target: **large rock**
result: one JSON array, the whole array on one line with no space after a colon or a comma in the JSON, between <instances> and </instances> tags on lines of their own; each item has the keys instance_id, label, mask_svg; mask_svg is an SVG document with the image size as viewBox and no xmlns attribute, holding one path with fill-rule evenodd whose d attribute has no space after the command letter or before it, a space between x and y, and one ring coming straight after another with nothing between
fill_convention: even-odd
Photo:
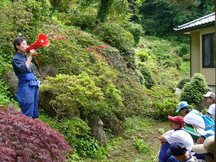
<instances>
[{"instance_id":1,"label":"large rock","mask_svg":"<svg viewBox=\"0 0 216 162\"><path fill-rule=\"evenodd\" d=\"M102 119L104 123L104 127L111 130L113 132L110 132L114 135L119 135L123 133L124 131L124 124L123 122L124 118L122 114L122 116L118 114L119 115L112 114L114 115L105 116L104 115Z\"/></svg>"},{"instance_id":2,"label":"large rock","mask_svg":"<svg viewBox=\"0 0 216 162\"><path fill-rule=\"evenodd\" d=\"M105 146L107 145L108 141L108 139L104 130L103 125L104 125L102 120L100 119L99 115L94 114L90 114L88 118L90 127L91 127L91 132L93 136L94 137L102 144Z\"/></svg>"}]
</instances>

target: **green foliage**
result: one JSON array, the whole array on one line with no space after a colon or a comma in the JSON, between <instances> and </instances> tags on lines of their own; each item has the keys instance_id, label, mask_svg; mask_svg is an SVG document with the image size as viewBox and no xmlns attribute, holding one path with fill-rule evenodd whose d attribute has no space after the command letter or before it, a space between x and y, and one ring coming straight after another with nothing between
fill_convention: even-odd
<instances>
[{"instance_id":1,"label":"green foliage","mask_svg":"<svg viewBox=\"0 0 216 162\"><path fill-rule=\"evenodd\" d=\"M143 50L139 50L141 51L137 51L136 54L141 62L144 62L148 60L149 58L150 57L148 52Z\"/></svg>"},{"instance_id":2,"label":"green foliage","mask_svg":"<svg viewBox=\"0 0 216 162\"><path fill-rule=\"evenodd\" d=\"M96 86L94 80L88 74L84 73L80 74L82 75L77 76L59 75L54 78L52 77L48 77L45 84L41 86L41 90L44 91L50 91L55 95L54 99L49 102L56 111L57 117L65 116L69 112L73 114L74 113L79 109L83 108L84 109L89 113L102 106L99 106L102 101L104 98L100 88Z\"/></svg>"},{"instance_id":3,"label":"green foliage","mask_svg":"<svg viewBox=\"0 0 216 162\"><path fill-rule=\"evenodd\" d=\"M182 59L185 61L190 61L190 54L187 54L183 56Z\"/></svg>"},{"instance_id":4,"label":"green foliage","mask_svg":"<svg viewBox=\"0 0 216 162\"><path fill-rule=\"evenodd\" d=\"M191 79L189 78L184 78L186 79L182 79L178 84L177 87L180 89L182 89L186 83L190 82Z\"/></svg>"},{"instance_id":5,"label":"green foliage","mask_svg":"<svg viewBox=\"0 0 216 162\"><path fill-rule=\"evenodd\" d=\"M93 6L89 5L87 7L83 7L83 5L81 4L76 4L74 3L68 7L69 11L66 13L61 13L59 18L62 19L64 19L65 24L69 26L77 26L81 28L83 30L92 30L94 29L96 25L95 25L97 13L97 11L94 4ZM80 2L81 3L84 1ZM77 12L74 12L75 11Z\"/></svg>"},{"instance_id":6,"label":"green foliage","mask_svg":"<svg viewBox=\"0 0 216 162\"><path fill-rule=\"evenodd\" d=\"M150 89L151 87L155 85L155 81L154 81L151 73L147 66L144 65L146 64L139 64L139 69L142 74L144 78L144 83L146 87L146 88Z\"/></svg>"},{"instance_id":7,"label":"green foliage","mask_svg":"<svg viewBox=\"0 0 216 162\"><path fill-rule=\"evenodd\" d=\"M138 44L140 39L143 34L144 36L144 32L143 29L141 25L136 23L129 23L126 25L126 29L131 33L132 33L133 37L134 37L135 45L137 45Z\"/></svg>"},{"instance_id":8,"label":"green foliage","mask_svg":"<svg viewBox=\"0 0 216 162\"><path fill-rule=\"evenodd\" d=\"M98 10L97 17L97 19L98 21L103 23L103 21L104 23L108 15L112 5L114 1L115 0L100 0L100 6Z\"/></svg>"},{"instance_id":9,"label":"green foliage","mask_svg":"<svg viewBox=\"0 0 216 162\"><path fill-rule=\"evenodd\" d=\"M167 69L160 68L156 71L155 72L153 76L154 79L156 83L156 85L164 86L162 87L167 88L173 92L174 92L178 81L181 77L181 76L178 71L174 68L170 67L172 68L165 68Z\"/></svg>"},{"instance_id":10,"label":"green foliage","mask_svg":"<svg viewBox=\"0 0 216 162\"><path fill-rule=\"evenodd\" d=\"M151 155L151 151L149 147L144 141L145 140L141 139L137 138L139 139L135 139L135 146L139 152L144 154Z\"/></svg>"},{"instance_id":11,"label":"green foliage","mask_svg":"<svg viewBox=\"0 0 216 162\"><path fill-rule=\"evenodd\" d=\"M133 48L134 42L134 38L132 34L124 29L124 28L117 24L111 23L103 23L102 25L101 23L99 34L100 38L107 43L108 43L112 46L115 47L121 51L128 51L132 46Z\"/></svg>"},{"instance_id":12,"label":"green foliage","mask_svg":"<svg viewBox=\"0 0 216 162\"><path fill-rule=\"evenodd\" d=\"M180 100L182 100L186 101L190 104L198 104L201 100L203 96L203 94L205 94L208 89L208 87L206 81L204 77L201 73L195 73L191 79L190 82L186 83L183 88L181 93Z\"/></svg>"},{"instance_id":13,"label":"green foliage","mask_svg":"<svg viewBox=\"0 0 216 162\"><path fill-rule=\"evenodd\" d=\"M39 116L41 120L48 123L52 128L56 129L63 134L66 139L73 148L75 152L71 155L69 157L68 161L72 160L70 161L76 160L81 158L79 157L91 157L99 159L103 159L106 154L107 154L105 148L102 147L97 140L90 136L90 128L86 122L79 118L75 118L69 119L64 118L58 121L43 114L43 113Z\"/></svg>"},{"instance_id":14,"label":"green foliage","mask_svg":"<svg viewBox=\"0 0 216 162\"><path fill-rule=\"evenodd\" d=\"M127 116L131 116L135 115L136 116L140 116L144 117L148 113L150 105L147 95L145 92L145 87L140 84L133 75L129 77L127 74L121 74L119 77L118 83L118 87L120 90L122 94L123 103L125 106L125 115Z\"/></svg>"},{"instance_id":15,"label":"green foliage","mask_svg":"<svg viewBox=\"0 0 216 162\"><path fill-rule=\"evenodd\" d=\"M111 82L108 83L107 86L103 85L103 88L97 86L98 82L100 78L90 76L84 72L77 76L58 75L54 78L52 77L48 77L45 83L41 87L41 91L51 91L55 97L49 102L55 110L58 118L61 118L62 116L66 116L74 114L78 111L83 110L84 114L88 114L93 112L97 112L103 114L114 111L120 111L120 107L123 105L121 100L121 96L119 92Z\"/></svg>"},{"instance_id":16,"label":"green foliage","mask_svg":"<svg viewBox=\"0 0 216 162\"><path fill-rule=\"evenodd\" d=\"M162 86L155 86L150 90L145 91L148 93L150 102L152 102L152 110L148 112L150 117L153 117L154 119L161 120L167 120L167 116L170 115L174 115L174 113L176 109L177 101L178 103L177 98L173 92Z\"/></svg>"},{"instance_id":17,"label":"green foliage","mask_svg":"<svg viewBox=\"0 0 216 162\"><path fill-rule=\"evenodd\" d=\"M185 44L181 44L180 47L178 54L180 57L187 55L189 52L189 46Z\"/></svg>"},{"instance_id":18,"label":"green foliage","mask_svg":"<svg viewBox=\"0 0 216 162\"><path fill-rule=\"evenodd\" d=\"M2 79L0 79L0 106L9 105L7 104L15 103L15 102L12 98L12 96L7 85L6 85Z\"/></svg>"},{"instance_id":19,"label":"green foliage","mask_svg":"<svg viewBox=\"0 0 216 162\"><path fill-rule=\"evenodd\" d=\"M210 13L214 11L214 1L212 0L206 1L202 0L190 1L183 1L180 3L176 2L178 1L168 0L145 0L145 1L139 9L141 17L141 21L142 25L146 32L145 33L149 35L154 35L163 36L169 33L173 33L173 28L184 23L195 19L201 16L203 16Z\"/></svg>"}]
</instances>

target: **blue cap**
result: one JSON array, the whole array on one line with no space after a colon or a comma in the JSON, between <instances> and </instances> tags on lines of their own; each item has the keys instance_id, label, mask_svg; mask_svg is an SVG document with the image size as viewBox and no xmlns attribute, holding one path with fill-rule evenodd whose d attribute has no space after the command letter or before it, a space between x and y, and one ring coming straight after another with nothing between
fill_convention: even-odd
<instances>
[{"instance_id":1,"label":"blue cap","mask_svg":"<svg viewBox=\"0 0 216 162\"><path fill-rule=\"evenodd\" d=\"M185 101L181 101L180 103L179 101L178 108L176 111L177 114L181 109L185 108L189 108L189 106L187 102Z\"/></svg>"},{"instance_id":2,"label":"blue cap","mask_svg":"<svg viewBox=\"0 0 216 162\"><path fill-rule=\"evenodd\" d=\"M170 154L176 156L180 156L185 154L187 150L183 143L177 142L171 144L169 150L170 148Z\"/></svg>"}]
</instances>

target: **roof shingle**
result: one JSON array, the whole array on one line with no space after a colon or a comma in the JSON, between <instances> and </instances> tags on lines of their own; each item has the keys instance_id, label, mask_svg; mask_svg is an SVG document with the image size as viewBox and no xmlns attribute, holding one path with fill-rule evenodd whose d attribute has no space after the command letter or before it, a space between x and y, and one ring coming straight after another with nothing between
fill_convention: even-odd
<instances>
[{"instance_id":1,"label":"roof shingle","mask_svg":"<svg viewBox=\"0 0 216 162\"><path fill-rule=\"evenodd\" d=\"M186 30L189 31L191 29L198 28L204 25L207 26L209 24L211 24L215 22L215 12L214 12L210 14L209 14L194 20L184 24L177 26L178 27L173 29L176 31L182 31Z\"/></svg>"}]
</instances>

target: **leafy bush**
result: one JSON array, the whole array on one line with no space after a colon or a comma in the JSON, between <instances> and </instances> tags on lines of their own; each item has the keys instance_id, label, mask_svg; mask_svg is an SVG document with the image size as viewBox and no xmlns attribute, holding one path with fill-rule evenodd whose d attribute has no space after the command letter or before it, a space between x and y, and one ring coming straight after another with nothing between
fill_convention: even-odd
<instances>
[{"instance_id":1,"label":"leafy bush","mask_svg":"<svg viewBox=\"0 0 216 162\"><path fill-rule=\"evenodd\" d=\"M176 69L177 68L169 68L165 68L167 69L159 68L155 70L154 69L155 73L152 73L154 79L156 83L156 85L160 85L164 87L164 88L168 88L170 90L174 92L177 84L178 79L179 80L181 76L180 75Z\"/></svg>"},{"instance_id":2,"label":"leafy bush","mask_svg":"<svg viewBox=\"0 0 216 162\"><path fill-rule=\"evenodd\" d=\"M187 55L182 56L182 60L186 61L190 61L190 54L185 54Z\"/></svg>"},{"instance_id":3,"label":"leafy bush","mask_svg":"<svg viewBox=\"0 0 216 162\"><path fill-rule=\"evenodd\" d=\"M165 87L161 86L153 86L151 90L146 90L147 95L148 94L150 102L152 103L151 107L151 111L148 112L148 116L158 120L167 120L167 116L170 115L174 115L178 101L174 93Z\"/></svg>"},{"instance_id":4,"label":"leafy bush","mask_svg":"<svg viewBox=\"0 0 216 162\"><path fill-rule=\"evenodd\" d=\"M143 50L136 52L136 54L141 62L143 62L148 61L149 57L150 57L148 52Z\"/></svg>"},{"instance_id":5,"label":"leafy bush","mask_svg":"<svg viewBox=\"0 0 216 162\"><path fill-rule=\"evenodd\" d=\"M72 76L60 74L55 77L48 77L47 79L41 87L41 92L47 91L51 91L55 97L49 102L55 110L58 118L66 117L70 116L74 116L82 110L83 116L93 112L97 112L100 114L105 114L110 112L121 111L121 107L123 106L121 96L119 90L116 89L112 82L108 80L104 81L105 80L100 80L101 78L88 75L88 74L84 72L77 76ZM99 86L101 83L101 87Z\"/></svg>"},{"instance_id":6,"label":"leafy bush","mask_svg":"<svg viewBox=\"0 0 216 162\"><path fill-rule=\"evenodd\" d=\"M112 46L115 47L121 51L128 51L132 46L133 48L134 42L134 38L132 34L128 31L127 32L124 28L117 24L111 23L102 23L99 30L99 35L101 39L107 43L108 43Z\"/></svg>"},{"instance_id":7,"label":"leafy bush","mask_svg":"<svg viewBox=\"0 0 216 162\"><path fill-rule=\"evenodd\" d=\"M90 135L90 128L87 124L86 122L79 118L75 118L71 119L63 119L58 122L58 130L62 133L63 133L67 140L78 154L82 157L83 156L87 156L94 157L99 147L99 142L92 137Z\"/></svg>"},{"instance_id":8,"label":"leafy bush","mask_svg":"<svg viewBox=\"0 0 216 162\"><path fill-rule=\"evenodd\" d=\"M13 102L15 101L12 99L12 95L8 89L8 87L1 78L0 81L0 106L8 105L9 104Z\"/></svg>"},{"instance_id":9,"label":"leafy bush","mask_svg":"<svg viewBox=\"0 0 216 162\"><path fill-rule=\"evenodd\" d=\"M182 79L178 84L177 87L180 89L182 89L186 83L190 82L191 79L189 78L184 78L186 79Z\"/></svg>"},{"instance_id":10,"label":"leafy bush","mask_svg":"<svg viewBox=\"0 0 216 162\"><path fill-rule=\"evenodd\" d=\"M70 19L70 23L72 24L70 24L67 22L68 25L72 25L80 27L82 30L91 29L93 29L95 27L96 17L96 12L91 12L90 14L90 11L86 12L83 11L83 12L78 13L77 11L75 14L71 14Z\"/></svg>"},{"instance_id":11,"label":"leafy bush","mask_svg":"<svg viewBox=\"0 0 216 162\"><path fill-rule=\"evenodd\" d=\"M181 57L187 55L189 51L189 46L186 44L181 44L180 47L180 51L179 49L178 55Z\"/></svg>"},{"instance_id":12,"label":"leafy bush","mask_svg":"<svg viewBox=\"0 0 216 162\"><path fill-rule=\"evenodd\" d=\"M208 90L208 87L206 81L204 77L201 73L195 73L193 77L191 78L190 82L186 83L186 84L183 88L181 93L180 100L182 100L186 101L190 104L198 104L202 98L204 93Z\"/></svg>"},{"instance_id":13,"label":"leafy bush","mask_svg":"<svg viewBox=\"0 0 216 162\"><path fill-rule=\"evenodd\" d=\"M61 162L65 162L67 155L71 152L71 148L60 133L52 129L47 125L37 119L33 119L19 113L12 109L6 109L0 108L0 137L1 135L0 142L0 161L41 161L54 162L52 161Z\"/></svg>"},{"instance_id":14,"label":"leafy bush","mask_svg":"<svg viewBox=\"0 0 216 162\"><path fill-rule=\"evenodd\" d=\"M144 33L142 26L139 24L130 22L130 23L127 24L126 27L127 30L130 31L130 34L131 32L134 38L135 44L136 46L139 42L140 38Z\"/></svg>"},{"instance_id":15,"label":"leafy bush","mask_svg":"<svg viewBox=\"0 0 216 162\"><path fill-rule=\"evenodd\" d=\"M147 95L145 92L145 87L138 82L137 82L136 78L135 78L131 76L130 77L126 74L121 74L119 77L118 83L118 87L123 95L122 94L123 103L125 106L125 115L128 116L132 116L134 115L143 117L148 113L150 106L149 100Z\"/></svg>"},{"instance_id":16,"label":"leafy bush","mask_svg":"<svg viewBox=\"0 0 216 162\"><path fill-rule=\"evenodd\" d=\"M144 83L147 89L148 88L149 90L153 85L154 87L155 81L153 79L153 78L149 69L143 64L139 64L139 69L142 74L144 78Z\"/></svg>"},{"instance_id":17,"label":"leafy bush","mask_svg":"<svg viewBox=\"0 0 216 162\"><path fill-rule=\"evenodd\" d=\"M66 139L73 148L74 152L69 156L68 161L72 161L76 159L76 158L85 157L93 157L99 159L106 155L107 154L104 147L102 147L98 141L94 138L90 136L90 128L86 122L79 118L75 118L69 119L64 118L60 120L57 120L53 118L51 118L44 114L42 114L41 116L40 114L40 119L49 124L52 128L56 129L63 134Z\"/></svg>"}]
</instances>

